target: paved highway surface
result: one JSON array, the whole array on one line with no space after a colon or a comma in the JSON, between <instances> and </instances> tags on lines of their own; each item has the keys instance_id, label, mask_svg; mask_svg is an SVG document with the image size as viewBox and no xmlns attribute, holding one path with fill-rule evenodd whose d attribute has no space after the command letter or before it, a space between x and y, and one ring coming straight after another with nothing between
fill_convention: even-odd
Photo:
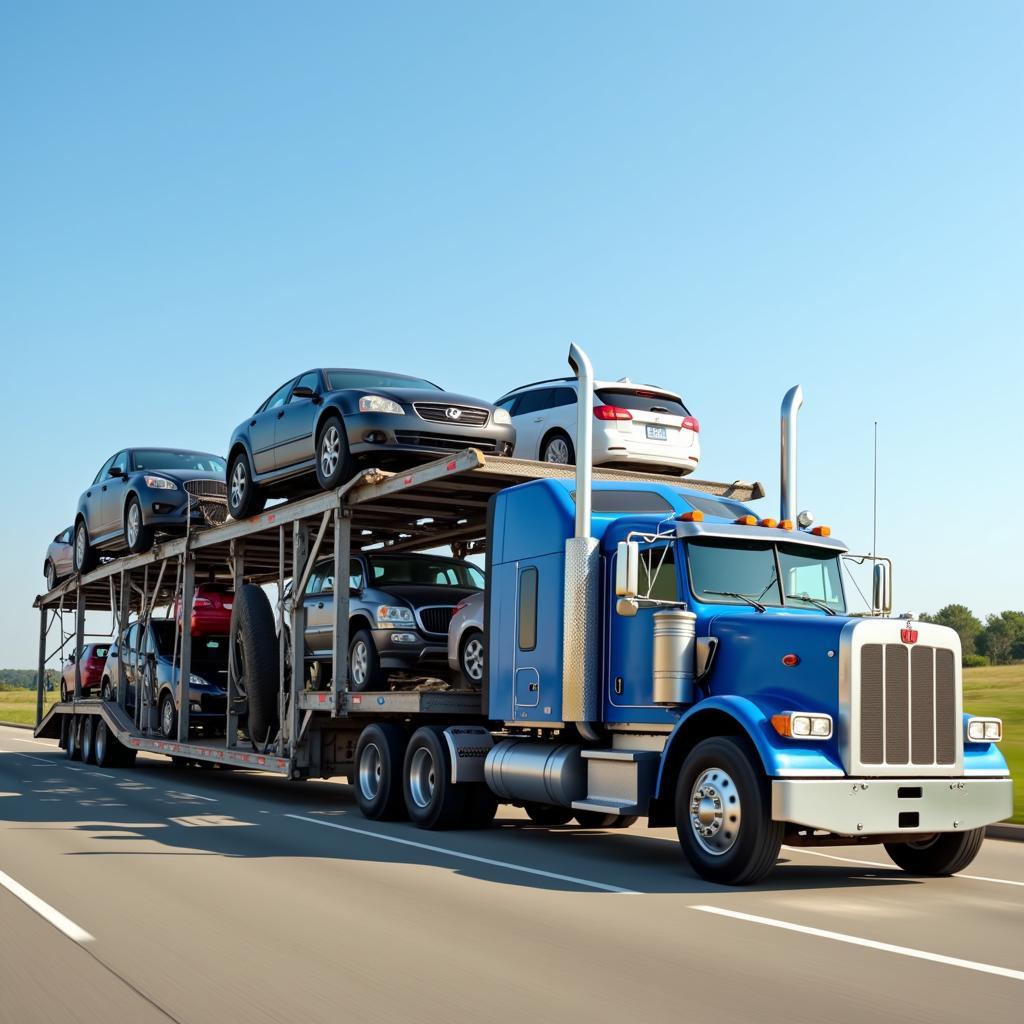
<instances>
[{"instance_id":1,"label":"paved highway surface","mask_svg":"<svg viewBox=\"0 0 1024 1024\"><path fill-rule=\"evenodd\" d=\"M135 768L102 770L68 761L55 744L0 726L0 1023L296 1022L659 1021L1020 1021L1024 999L1024 845L989 840L966 874L950 879L916 879L896 870L879 847L835 848L819 853L786 849L775 873L763 885L738 891L701 882L684 866L672 830L593 831L533 826L518 810L502 808L494 828L480 832L425 833L405 824L367 822L357 813L350 789L340 781L299 783L248 773L176 768L163 758L140 756Z\"/></svg>"}]
</instances>

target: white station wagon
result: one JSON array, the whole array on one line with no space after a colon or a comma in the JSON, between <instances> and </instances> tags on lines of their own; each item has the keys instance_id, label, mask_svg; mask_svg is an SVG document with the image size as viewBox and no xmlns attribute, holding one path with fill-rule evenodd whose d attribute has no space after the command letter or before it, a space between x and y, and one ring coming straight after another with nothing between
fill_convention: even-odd
<instances>
[{"instance_id":1,"label":"white station wagon","mask_svg":"<svg viewBox=\"0 0 1024 1024\"><path fill-rule=\"evenodd\" d=\"M691 474L698 464L700 457L699 424L677 394L656 386L635 384L625 379L614 382L595 382L593 460L595 465L618 466L629 469ZM508 411L516 429L514 457L565 464L575 464L577 417L577 382L573 377L534 383L512 390L497 400L496 405Z\"/></svg>"}]
</instances>

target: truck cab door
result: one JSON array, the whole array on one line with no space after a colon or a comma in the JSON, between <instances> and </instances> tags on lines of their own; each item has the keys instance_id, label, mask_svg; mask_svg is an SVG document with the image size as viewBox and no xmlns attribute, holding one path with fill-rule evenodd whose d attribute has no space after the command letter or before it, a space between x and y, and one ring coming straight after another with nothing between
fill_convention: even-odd
<instances>
[{"instance_id":1,"label":"truck cab door","mask_svg":"<svg viewBox=\"0 0 1024 1024\"><path fill-rule=\"evenodd\" d=\"M653 608L641 608L634 617L622 616L614 613L610 616L609 633L609 663L607 686L608 701L613 707L632 708L654 707L653 692ZM674 546L658 547L651 548L641 549L640 589L642 593L649 588L649 597L666 601L678 601L680 593ZM610 576L614 580L615 564L614 558Z\"/></svg>"}]
</instances>

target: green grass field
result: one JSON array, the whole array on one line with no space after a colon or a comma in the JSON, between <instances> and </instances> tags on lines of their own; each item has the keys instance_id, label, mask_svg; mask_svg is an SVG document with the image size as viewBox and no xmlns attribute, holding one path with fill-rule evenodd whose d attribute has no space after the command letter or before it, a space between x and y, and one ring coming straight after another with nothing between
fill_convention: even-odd
<instances>
[{"instance_id":1,"label":"green grass field","mask_svg":"<svg viewBox=\"0 0 1024 1024\"><path fill-rule=\"evenodd\" d=\"M985 667L964 670L965 709L974 714L998 716L1003 719L1006 738L1000 746L1009 764L1015 783L1015 804L1013 821L1024 823L1024 663L1008 666ZM14 689L0 692L0 721L33 724L35 720L35 692L30 690ZM44 711L59 699L59 692L46 693Z\"/></svg>"}]
</instances>

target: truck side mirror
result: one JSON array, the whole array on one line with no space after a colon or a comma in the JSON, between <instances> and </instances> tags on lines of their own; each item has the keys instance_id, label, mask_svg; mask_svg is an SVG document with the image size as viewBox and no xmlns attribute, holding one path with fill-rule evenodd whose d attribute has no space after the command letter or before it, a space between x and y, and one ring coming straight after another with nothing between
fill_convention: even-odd
<instances>
[{"instance_id":1,"label":"truck side mirror","mask_svg":"<svg viewBox=\"0 0 1024 1024\"><path fill-rule=\"evenodd\" d=\"M616 578L616 597L634 598L638 596L639 582L639 543L634 541L622 541L617 544Z\"/></svg>"},{"instance_id":2,"label":"truck side mirror","mask_svg":"<svg viewBox=\"0 0 1024 1024\"><path fill-rule=\"evenodd\" d=\"M891 577L888 564L883 562L876 562L873 569L873 586L872 611L874 615L887 616L891 615L892 609L892 594Z\"/></svg>"}]
</instances>

